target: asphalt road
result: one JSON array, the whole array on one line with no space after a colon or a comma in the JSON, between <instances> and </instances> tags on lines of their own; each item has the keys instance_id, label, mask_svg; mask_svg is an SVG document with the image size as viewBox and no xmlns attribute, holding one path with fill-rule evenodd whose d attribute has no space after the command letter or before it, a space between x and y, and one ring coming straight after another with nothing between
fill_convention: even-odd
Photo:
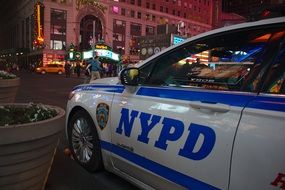
<instances>
[{"instance_id":1,"label":"asphalt road","mask_svg":"<svg viewBox=\"0 0 285 190\"><path fill-rule=\"evenodd\" d=\"M70 158L64 155L63 150L67 147L67 143L64 132L63 132L61 136L60 142L50 173L45 190L134 190L138 189L123 179L105 171L94 173L90 173L81 167ZM74 76L67 78L63 75L49 74L44 75L26 72L21 72L16 75L19 75L21 79L21 84L15 102L22 103L32 102L58 106L64 109L66 108L68 94L73 87L84 82L84 78L78 78Z\"/></svg>"}]
</instances>

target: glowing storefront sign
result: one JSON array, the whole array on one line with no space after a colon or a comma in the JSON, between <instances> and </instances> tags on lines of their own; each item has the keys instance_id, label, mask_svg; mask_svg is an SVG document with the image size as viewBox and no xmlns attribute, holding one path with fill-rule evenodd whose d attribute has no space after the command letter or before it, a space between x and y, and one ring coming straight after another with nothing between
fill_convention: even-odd
<instances>
[{"instance_id":1,"label":"glowing storefront sign","mask_svg":"<svg viewBox=\"0 0 285 190\"><path fill-rule=\"evenodd\" d=\"M119 54L117 54L109 50L101 49L95 49L94 51L96 52L98 56L103 57L109 58L115 60L115 61L119 61ZM83 52L83 59L87 59L92 58L93 54L92 55L92 50L88 51Z\"/></svg>"},{"instance_id":2,"label":"glowing storefront sign","mask_svg":"<svg viewBox=\"0 0 285 190\"><path fill-rule=\"evenodd\" d=\"M173 45L180 43L186 39L183 38L178 36L174 36L173 39Z\"/></svg>"},{"instance_id":3,"label":"glowing storefront sign","mask_svg":"<svg viewBox=\"0 0 285 190\"><path fill-rule=\"evenodd\" d=\"M104 45L97 45L96 44L95 49L103 49L107 50L108 48L108 46Z\"/></svg>"},{"instance_id":4,"label":"glowing storefront sign","mask_svg":"<svg viewBox=\"0 0 285 190\"><path fill-rule=\"evenodd\" d=\"M87 59L92 58L93 54L92 55L92 50L88 51L83 52L83 59Z\"/></svg>"},{"instance_id":5,"label":"glowing storefront sign","mask_svg":"<svg viewBox=\"0 0 285 190\"><path fill-rule=\"evenodd\" d=\"M74 52L69 52L69 59L74 59Z\"/></svg>"}]
</instances>

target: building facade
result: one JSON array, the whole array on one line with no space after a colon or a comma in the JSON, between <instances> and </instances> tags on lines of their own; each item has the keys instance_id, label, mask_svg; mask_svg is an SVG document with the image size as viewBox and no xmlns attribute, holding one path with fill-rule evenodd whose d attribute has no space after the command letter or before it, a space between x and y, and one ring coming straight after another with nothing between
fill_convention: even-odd
<instances>
[{"instance_id":1,"label":"building facade","mask_svg":"<svg viewBox=\"0 0 285 190\"><path fill-rule=\"evenodd\" d=\"M4 10L0 13L2 30L0 29L1 34L0 47L0 57L12 55L27 55L23 59L26 63L33 62L37 60L43 60L44 64L51 61L63 61L67 50L73 44L75 48L79 51L87 50L92 48L92 43L103 42L112 47L114 52L130 56L131 59L138 59L139 51L137 47L136 37L140 36L155 35L157 30L158 25L169 24L167 25L178 26L178 23L183 23L179 31L181 35L186 37L193 36L212 29L219 21L221 14L221 1L217 0L102 0L98 1L90 0L40 0L41 8L35 6L38 1L31 0L18 0L15 6L11 0L6 2L5 7L10 11ZM38 41L39 36L44 41ZM17 60L23 60L19 56Z\"/></svg>"}]
</instances>

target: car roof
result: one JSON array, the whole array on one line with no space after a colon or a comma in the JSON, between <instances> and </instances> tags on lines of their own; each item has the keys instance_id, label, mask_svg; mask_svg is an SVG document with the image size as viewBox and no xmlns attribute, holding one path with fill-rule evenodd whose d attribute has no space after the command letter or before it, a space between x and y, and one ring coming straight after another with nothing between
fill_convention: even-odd
<instances>
[{"instance_id":1,"label":"car roof","mask_svg":"<svg viewBox=\"0 0 285 190\"><path fill-rule=\"evenodd\" d=\"M137 64L137 67L141 67L142 66L146 63L154 58L159 56L164 53L170 50L194 40L210 35L227 31L246 28L250 27L268 25L281 23L285 23L285 16L283 17L279 17L275 18L267 19L251 22L247 22L239 24L227 26L212 30L197 35L189 38L182 42L171 46L152 56L141 62Z\"/></svg>"}]
</instances>

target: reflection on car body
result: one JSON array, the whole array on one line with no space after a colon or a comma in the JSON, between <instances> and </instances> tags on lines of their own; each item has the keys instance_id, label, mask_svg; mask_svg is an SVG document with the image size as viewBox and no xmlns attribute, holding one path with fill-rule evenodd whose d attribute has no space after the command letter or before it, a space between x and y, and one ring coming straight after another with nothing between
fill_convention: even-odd
<instances>
[{"instance_id":1,"label":"reflection on car body","mask_svg":"<svg viewBox=\"0 0 285 190\"><path fill-rule=\"evenodd\" d=\"M74 158L77 162L89 171L96 171L103 168L119 175L132 182L143 189L228 189L232 190L249 189L284 189L285 173L284 161L285 153L282 149L285 145L285 39L285 17L247 23L219 29L195 36L178 45L169 48L142 62L135 67L129 67L120 72L120 80L110 79L99 79L87 84L76 86L70 94L67 106L66 132L70 148ZM195 68L193 63L199 57L201 66Z\"/></svg>"}]
</instances>

